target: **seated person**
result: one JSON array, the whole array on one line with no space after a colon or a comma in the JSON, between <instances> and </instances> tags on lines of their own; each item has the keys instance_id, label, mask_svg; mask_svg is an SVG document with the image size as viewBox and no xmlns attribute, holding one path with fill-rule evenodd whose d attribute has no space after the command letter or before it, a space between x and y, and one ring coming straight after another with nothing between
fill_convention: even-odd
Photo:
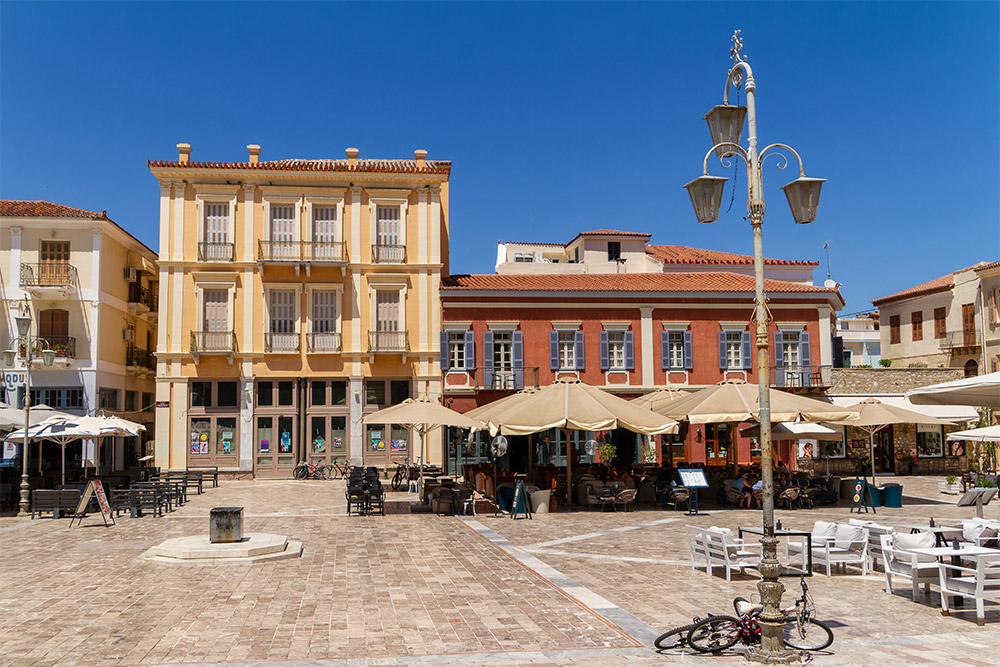
<instances>
[{"instance_id":1,"label":"seated person","mask_svg":"<svg viewBox=\"0 0 1000 667\"><path fill-rule=\"evenodd\" d=\"M740 506L750 509L756 504L756 499L754 492L758 487L759 484L762 489L762 482L752 475L750 475L747 479L743 490L744 496Z\"/></svg>"}]
</instances>

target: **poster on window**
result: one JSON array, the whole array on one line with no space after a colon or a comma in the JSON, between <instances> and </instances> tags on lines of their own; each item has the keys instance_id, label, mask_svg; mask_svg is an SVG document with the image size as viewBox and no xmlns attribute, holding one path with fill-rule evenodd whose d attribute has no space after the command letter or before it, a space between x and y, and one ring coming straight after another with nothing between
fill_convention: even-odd
<instances>
[{"instance_id":1,"label":"poster on window","mask_svg":"<svg viewBox=\"0 0 1000 667\"><path fill-rule=\"evenodd\" d=\"M343 448L343 442L341 437L336 436L332 438L333 442L333 448L338 450Z\"/></svg>"},{"instance_id":2,"label":"poster on window","mask_svg":"<svg viewBox=\"0 0 1000 667\"><path fill-rule=\"evenodd\" d=\"M198 434L192 434L191 439L191 454L200 454L200 439Z\"/></svg>"},{"instance_id":3,"label":"poster on window","mask_svg":"<svg viewBox=\"0 0 1000 667\"><path fill-rule=\"evenodd\" d=\"M385 451L385 442L382 438L372 437L371 440L371 451Z\"/></svg>"},{"instance_id":4,"label":"poster on window","mask_svg":"<svg viewBox=\"0 0 1000 667\"><path fill-rule=\"evenodd\" d=\"M322 437L318 437L314 439L313 445L313 449L314 453L320 453L325 451L325 442Z\"/></svg>"},{"instance_id":5,"label":"poster on window","mask_svg":"<svg viewBox=\"0 0 1000 667\"><path fill-rule=\"evenodd\" d=\"M407 440L392 440L391 443L391 451L406 451L407 447Z\"/></svg>"},{"instance_id":6,"label":"poster on window","mask_svg":"<svg viewBox=\"0 0 1000 667\"><path fill-rule=\"evenodd\" d=\"M291 451L291 447L290 432L281 432L281 437L279 447L279 453L288 453Z\"/></svg>"},{"instance_id":7,"label":"poster on window","mask_svg":"<svg viewBox=\"0 0 1000 667\"><path fill-rule=\"evenodd\" d=\"M232 446L231 441L225 440L222 444L222 449L224 454L230 454L232 451Z\"/></svg>"},{"instance_id":8,"label":"poster on window","mask_svg":"<svg viewBox=\"0 0 1000 667\"><path fill-rule=\"evenodd\" d=\"M269 440L265 439L260 440L259 447L259 453L270 453L269 444Z\"/></svg>"},{"instance_id":9,"label":"poster on window","mask_svg":"<svg viewBox=\"0 0 1000 667\"><path fill-rule=\"evenodd\" d=\"M7 460L16 458L17 454L17 443L11 442L3 442L3 459Z\"/></svg>"}]
</instances>

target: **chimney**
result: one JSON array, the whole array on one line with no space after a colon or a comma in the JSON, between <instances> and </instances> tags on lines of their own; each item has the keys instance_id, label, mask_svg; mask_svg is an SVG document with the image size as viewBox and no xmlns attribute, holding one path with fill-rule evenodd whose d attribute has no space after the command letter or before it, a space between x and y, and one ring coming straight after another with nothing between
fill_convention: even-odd
<instances>
[{"instance_id":1,"label":"chimney","mask_svg":"<svg viewBox=\"0 0 1000 667\"><path fill-rule=\"evenodd\" d=\"M422 169L425 168L426 164L427 151L422 149L418 149L414 151L414 155L418 169Z\"/></svg>"},{"instance_id":2,"label":"chimney","mask_svg":"<svg viewBox=\"0 0 1000 667\"><path fill-rule=\"evenodd\" d=\"M176 146L179 152L179 157L177 161L183 164L187 164L190 158L191 148L190 144L186 143L178 143Z\"/></svg>"},{"instance_id":3,"label":"chimney","mask_svg":"<svg viewBox=\"0 0 1000 667\"><path fill-rule=\"evenodd\" d=\"M256 144L251 144L246 147L248 151L250 164L259 164L259 156L261 151L261 147Z\"/></svg>"},{"instance_id":4,"label":"chimney","mask_svg":"<svg viewBox=\"0 0 1000 667\"><path fill-rule=\"evenodd\" d=\"M357 164L357 160L359 152L358 148L347 148L345 152L347 156L348 160L348 167L355 167Z\"/></svg>"}]
</instances>

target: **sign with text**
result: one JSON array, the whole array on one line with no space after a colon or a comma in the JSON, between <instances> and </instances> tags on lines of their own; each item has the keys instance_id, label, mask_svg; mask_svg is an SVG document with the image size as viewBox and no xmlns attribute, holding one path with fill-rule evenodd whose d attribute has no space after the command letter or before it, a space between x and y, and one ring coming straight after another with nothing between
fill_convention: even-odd
<instances>
[{"instance_id":1,"label":"sign with text","mask_svg":"<svg viewBox=\"0 0 1000 667\"><path fill-rule=\"evenodd\" d=\"M97 503L104 522L105 526L114 525L115 521L106 495L101 481L93 480L88 483L82 495L75 514L74 519L80 519L77 525L81 525L87 509L91 497L96 497Z\"/></svg>"},{"instance_id":2,"label":"sign with text","mask_svg":"<svg viewBox=\"0 0 1000 667\"><path fill-rule=\"evenodd\" d=\"M3 384L9 391L25 385L26 379L26 371L22 370L3 370Z\"/></svg>"},{"instance_id":3,"label":"sign with text","mask_svg":"<svg viewBox=\"0 0 1000 667\"><path fill-rule=\"evenodd\" d=\"M678 472L680 476L682 486L690 488L705 488L709 486L703 469L679 469Z\"/></svg>"}]
</instances>

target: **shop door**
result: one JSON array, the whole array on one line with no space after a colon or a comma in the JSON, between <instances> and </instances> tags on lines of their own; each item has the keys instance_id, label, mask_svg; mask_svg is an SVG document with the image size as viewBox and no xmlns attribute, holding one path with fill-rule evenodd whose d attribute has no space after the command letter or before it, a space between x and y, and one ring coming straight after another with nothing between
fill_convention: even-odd
<instances>
[{"instance_id":1,"label":"shop door","mask_svg":"<svg viewBox=\"0 0 1000 667\"><path fill-rule=\"evenodd\" d=\"M190 443L187 457L189 466L210 465L225 467L234 467L238 466L237 437L237 417L226 417L200 416L190 418Z\"/></svg>"},{"instance_id":2,"label":"shop door","mask_svg":"<svg viewBox=\"0 0 1000 667\"><path fill-rule=\"evenodd\" d=\"M390 467L410 460L410 431L405 425L368 424L366 431L365 448L363 460L364 465ZM414 451L412 461L416 461L420 453ZM427 457L425 451L424 456L425 462Z\"/></svg>"},{"instance_id":3,"label":"shop door","mask_svg":"<svg viewBox=\"0 0 1000 667\"><path fill-rule=\"evenodd\" d=\"M282 478L291 477L292 471L297 461L297 453L295 433L295 418L291 416L258 416L256 424L255 453L255 476L263 478Z\"/></svg>"},{"instance_id":4,"label":"shop door","mask_svg":"<svg viewBox=\"0 0 1000 667\"><path fill-rule=\"evenodd\" d=\"M308 458L309 462L316 464L329 464L333 461L340 463L346 462L347 456L347 416L310 416L310 438Z\"/></svg>"},{"instance_id":5,"label":"shop door","mask_svg":"<svg viewBox=\"0 0 1000 667\"><path fill-rule=\"evenodd\" d=\"M895 462L893 438L893 428L889 426L875 433L873 469L877 472L888 473L895 473Z\"/></svg>"}]
</instances>

